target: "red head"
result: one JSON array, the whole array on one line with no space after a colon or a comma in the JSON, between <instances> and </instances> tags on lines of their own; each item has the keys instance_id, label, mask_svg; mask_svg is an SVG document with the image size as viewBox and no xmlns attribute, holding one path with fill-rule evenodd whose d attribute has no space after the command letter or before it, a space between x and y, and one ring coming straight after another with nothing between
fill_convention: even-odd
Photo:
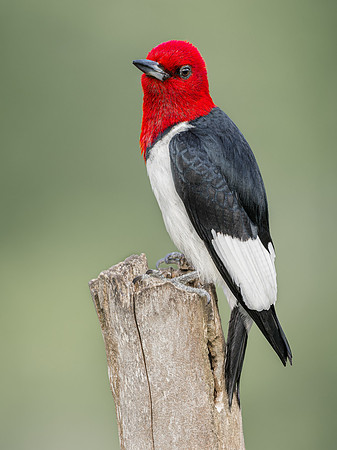
<instances>
[{"instance_id":1,"label":"red head","mask_svg":"<svg viewBox=\"0 0 337 450\"><path fill-rule=\"evenodd\" d=\"M159 134L170 126L183 121L189 121L206 114L215 106L210 96L207 74L205 63L197 48L185 41L172 40L161 44L150 51L146 60L137 60L133 63L144 72L142 76L142 85L144 94L142 127L140 140L141 148L144 157L147 148L152 144Z\"/></svg>"}]
</instances>

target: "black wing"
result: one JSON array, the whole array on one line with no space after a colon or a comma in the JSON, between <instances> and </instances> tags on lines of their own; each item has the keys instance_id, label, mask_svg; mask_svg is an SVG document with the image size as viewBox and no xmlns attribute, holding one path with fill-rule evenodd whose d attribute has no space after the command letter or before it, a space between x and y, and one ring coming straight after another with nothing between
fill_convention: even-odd
<instances>
[{"instance_id":1,"label":"black wing","mask_svg":"<svg viewBox=\"0 0 337 450\"><path fill-rule=\"evenodd\" d=\"M248 144L234 123L219 108L215 108L208 115L191 122L193 127L173 137L170 143L170 154L172 173L176 189L185 206L188 215L196 231L205 244L215 264L224 280L238 301L251 316L275 350L284 364L291 354L288 344L285 344L278 322L275 322L273 307L266 311L258 312L247 307L238 285L229 274L229 266L224 263L223 259L212 243L214 237L212 231L244 241L259 239L268 251L268 244L272 242L269 231L268 210L265 191L261 175L254 156Z\"/></svg>"},{"instance_id":2,"label":"black wing","mask_svg":"<svg viewBox=\"0 0 337 450\"><path fill-rule=\"evenodd\" d=\"M175 183L178 193L184 202L189 202L192 206L197 199L198 214L202 213L200 209L205 213L202 221L206 228L212 227L219 231L244 240L258 236L268 250L268 242L272 242L269 230L268 207L263 181L255 158L247 142L239 130L227 115L218 108L214 108L211 113L192 122L193 127L187 131L176 135L171 141L170 146L171 165Z\"/></svg>"}]
</instances>

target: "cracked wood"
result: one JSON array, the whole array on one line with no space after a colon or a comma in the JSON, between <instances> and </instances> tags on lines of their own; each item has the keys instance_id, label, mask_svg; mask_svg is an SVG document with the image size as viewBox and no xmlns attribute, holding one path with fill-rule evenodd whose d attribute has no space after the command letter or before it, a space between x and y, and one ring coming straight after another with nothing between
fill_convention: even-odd
<instances>
[{"instance_id":1,"label":"cracked wood","mask_svg":"<svg viewBox=\"0 0 337 450\"><path fill-rule=\"evenodd\" d=\"M105 343L110 383L115 403L121 449L244 449L241 413L236 401L229 412L224 380L225 343L218 311L215 289L213 285L197 286L208 290L212 301L207 305L207 299L172 283L170 278L183 274L178 270L164 270L162 279L145 273L148 269L146 256L133 256L105 271L89 284Z\"/></svg>"}]
</instances>

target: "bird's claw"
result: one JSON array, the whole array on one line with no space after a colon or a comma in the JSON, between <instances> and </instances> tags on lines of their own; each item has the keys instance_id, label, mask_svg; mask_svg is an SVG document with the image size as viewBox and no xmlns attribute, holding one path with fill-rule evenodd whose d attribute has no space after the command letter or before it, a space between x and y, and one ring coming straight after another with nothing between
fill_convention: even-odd
<instances>
[{"instance_id":1,"label":"bird's claw","mask_svg":"<svg viewBox=\"0 0 337 450\"><path fill-rule=\"evenodd\" d=\"M180 261L183 256L184 258L184 255L178 252L172 252L168 254L163 258L159 259L156 264L156 268L159 269L160 265L165 264L169 265L170 264L179 264Z\"/></svg>"},{"instance_id":2,"label":"bird's claw","mask_svg":"<svg viewBox=\"0 0 337 450\"><path fill-rule=\"evenodd\" d=\"M189 292L194 293L207 299L207 304L208 306L211 301L211 297L207 290L190 286L188 286L188 283L192 283L193 282L198 278L198 274L197 271L193 271L188 273L172 279L172 283L179 287L181 287Z\"/></svg>"},{"instance_id":3,"label":"bird's claw","mask_svg":"<svg viewBox=\"0 0 337 450\"><path fill-rule=\"evenodd\" d=\"M145 279L150 277L150 276L162 279L164 278L161 272L161 271L158 270L148 269L145 274L140 275L134 278L133 280L133 284L136 284L141 281L145 280Z\"/></svg>"},{"instance_id":4,"label":"bird's claw","mask_svg":"<svg viewBox=\"0 0 337 450\"><path fill-rule=\"evenodd\" d=\"M171 280L174 285L187 291L187 292L194 293L202 297L207 297L207 306L211 301L211 297L207 290L200 288L193 287L188 284L193 283L198 279L198 275L197 271L193 271L177 277L171 278ZM160 270L148 269L145 274L138 276L133 279L133 284L137 284L137 283L146 279L150 277L155 277L160 279L164 279L166 278Z\"/></svg>"},{"instance_id":5,"label":"bird's claw","mask_svg":"<svg viewBox=\"0 0 337 450\"><path fill-rule=\"evenodd\" d=\"M146 271L146 275L155 276L153 277L159 278L163 278L163 276L160 270L149 269Z\"/></svg>"},{"instance_id":6,"label":"bird's claw","mask_svg":"<svg viewBox=\"0 0 337 450\"><path fill-rule=\"evenodd\" d=\"M165 259L166 258L163 258L159 259L156 263L156 269L159 270L160 265L164 264L166 262Z\"/></svg>"},{"instance_id":7,"label":"bird's claw","mask_svg":"<svg viewBox=\"0 0 337 450\"><path fill-rule=\"evenodd\" d=\"M157 271L163 263L168 265L172 264L176 264L180 270L194 270L193 268L188 262L186 258L183 253L177 252L171 252L164 257L157 261L156 265Z\"/></svg>"}]
</instances>

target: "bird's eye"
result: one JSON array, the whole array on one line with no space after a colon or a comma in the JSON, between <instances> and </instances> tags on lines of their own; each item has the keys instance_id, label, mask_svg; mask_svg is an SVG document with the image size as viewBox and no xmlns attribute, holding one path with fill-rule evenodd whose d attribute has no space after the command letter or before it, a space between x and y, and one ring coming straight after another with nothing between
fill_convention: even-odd
<instances>
[{"instance_id":1,"label":"bird's eye","mask_svg":"<svg viewBox=\"0 0 337 450\"><path fill-rule=\"evenodd\" d=\"M191 67L188 65L183 65L179 70L179 74L180 78L184 79L185 80L189 78L192 72Z\"/></svg>"}]
</instances>

